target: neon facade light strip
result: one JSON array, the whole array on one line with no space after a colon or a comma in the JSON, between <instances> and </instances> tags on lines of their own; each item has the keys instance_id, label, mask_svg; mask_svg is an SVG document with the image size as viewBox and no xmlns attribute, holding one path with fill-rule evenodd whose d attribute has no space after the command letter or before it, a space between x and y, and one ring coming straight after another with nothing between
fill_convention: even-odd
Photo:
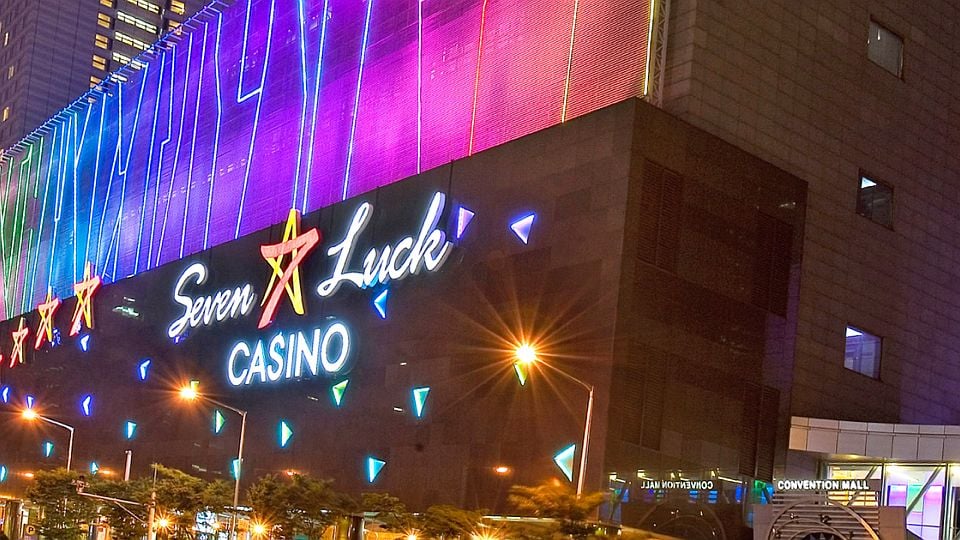
<instances>
[{"instance_id":1,"label":"neon facade light strip","mask_svg":"<svg viewBox=\"0 0 960 540\"><path fill-rule=\"evenodd\" d=\"M291 205L306 213L624 99L637 96L639 85L648 84L649 10L632 0L613 0L603 5L575 0L539 0L536 11L571 14L558 24L502 24L530 17L531 0L508 3L473 0L455 3L417 1L417 5L327 0L308 1L245 0L220 10L206 10L194 23L138 59L143 69L128 69L74 102L0 158L0 191L6 203L0 206L0 309L7 320L40 304L50 287L55 297L67 299L88 260L108 282L128 277L280 222ZM517 78L532 58L528 49L510 50L518 43L537 43L536 59L543 71ZM469 69L451 69L450 47L465 53ZM596 24L610 9L625 15L614 26ZM575 58L600 58L598 63L575 62Z\"/></svg>"}]
</instances>

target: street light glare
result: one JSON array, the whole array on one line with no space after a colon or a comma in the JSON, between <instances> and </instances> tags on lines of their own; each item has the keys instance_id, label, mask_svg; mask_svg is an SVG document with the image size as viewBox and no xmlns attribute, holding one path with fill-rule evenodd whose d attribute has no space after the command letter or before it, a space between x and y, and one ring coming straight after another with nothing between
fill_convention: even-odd
<instances>
[{"instance_id":1,"label":"street light glare","mask_svg":"<svg viewBox=\"0 0 960 540\"><path fill-rule=\"evenodd\" d=\"M168 519L166 518L161 518L157 520L157 527L161 529L165 529L168 528L170 524Z\"/></svg>"},{"instance_id":2,"label":"street light glare","mask_svg":"<svg viewBox=\"0 0 960 540\"><path fill-rule=\"evenodd\" d=\"M27 420L34 420L38 418L37 412L30 408L25 408L22 412L22 417Z\"/></svg>"},{"instance_id":3,"label":"street light glare","mask_svg":"<svg viewBox=\"0 0 960 540\"><path fill-rule=\"evenodd\" d=\"M517 359L520 363L528 365L537 362L538 358L536 349L529 344L525 343L516 348L515 355Z\"/></svg>"},{"instance_id":4,"label":"street light glare","mask_svg":"<svg viewBox=\"0 0 960 540\"><path fill-rule=\"evenodd\" d=\"M191 401L197 399L198 395L196 389L192 386L185 386L180 389L179 394L182 399Z\"/></svg>"},{"instance_id":5,"label":"street light glare","mask_svg":"<svg viewBox=\"0 0 960 540\"><path fill-rule=\"evenodd\" d=\"M252 533L256 536L263 536L266 531L266 525L259 523L255 523L252 527Z\"/></svg>"}]
</instances>

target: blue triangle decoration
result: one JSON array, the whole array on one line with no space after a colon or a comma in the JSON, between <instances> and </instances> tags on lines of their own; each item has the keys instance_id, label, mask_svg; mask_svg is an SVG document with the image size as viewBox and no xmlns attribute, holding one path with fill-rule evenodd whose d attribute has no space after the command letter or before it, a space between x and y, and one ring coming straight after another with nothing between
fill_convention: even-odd
<instances>
[{"instance_id":1,"label":"blue triangle decoration","mask_svg":"<svg viewBox=\"0 0 960 540\"><path fill-rule=\"evenodd\" d=\"M145 359L141 361L138 367L139 377L141 381L146 381L148 376L148 371L150 366L152 362L151 359Z\"/></svg>"},{"instance_id":2,"label":"blue triangle decoration","mask_svg":"<svg viewBox=\"0 0 960 540\"><path fill-rule=\"evenodd\" d=\"M43 451L44 457L48 458L52 456L54 448L54 444L48 441L43 443Z\"/></svg>"},{"instance_id":3,"label":"blue triangle decoration","mask_svg":"<svg viewBox=\"0 0 960 540\"><path fill-rule=\"evenodd\" d=\"M510 223L510 228L524 244L528 243L530 232L536 216L535 214L531 213Z\"/></svg>"},{"instance_id":4,"label":"blue triangle decoration","mask_svg":"<svg viewBox=\"0 0 960 540\"><path fill-rule=\"evenodd\" d=\"M135 435L137 427L137 423L132 421L128 420L125 425L125 435L127 440L133 439Z\"/></svg>"},{"instance_id":5,"label":"blue triangle decoration","mask_svg":"<svg viewBox=\"0 0 960 540\"><path fill-rule=\"evenodd\" d=\"M456 237L458 240L462 238L467 227L475 215L475 213L468 209L460 205L457 212L456 229Z\"/></svg>"},{"instance_id":6,"label":"blue triangle decoration","mask_svg":"<svg viewBox=\"0 0 960 540\"><path fill-rule=\"evenodd\" d=\"M387 462L384 461L373 457L367 457L367 477L368 483L373 483L376 479Z\"/></svg>"},{"instance_id":7,"label":"blue triangle decoration","mask_svg":"<svg viewBox=\"0 0 960 540\"><path fill-rule=\"evenodd\" d=\"M427 396L430 391L430 387L421 387L412 389L414 405L414 413L417 418L421 418L423 414L425 403Z\"/></svg>"},{"instance_id":8,"label":"blue triangle decoration","mask_svg":"<svg viewBox=\"0 0 960 540\"><path fill-rule=\"evenodd\" d=\"M89 417L92 413L91 405L92 407L92 395L86 395L81 401L81 408L83 415Z\"/></svg>"},{"instance_id":9,"label":"blue triangle decoration","mask_svg":"<svg viewBox=\"0 0 960 540\"><path fill-rule=\"evenodd\" d=\"M0 399L4 404L9 403L10 395L11 390L9 386L3 386L0 390Z\"/></svg>"},{"instance_id":10,"label":"blue triangle decoration","mask_svg":"<svg viewBox=\"0 0 960 540\"><path fill-rule=\"evenodd\" d=\"M389 289L385 289L377 295L374 300L373 304L377 312L382 319L387 319L386 304L389 293Z\"/></svg>"},{"instance_id":11,"label":"blue triangle decoration","mask_svg":"<svg viewBox=\"0 0 960 540\"><path fill-rule=\"evenodd\" d=\"M279 442L281 448L285 448L288 444L293 434L293 431L290 427L285 421L281 421L279 425Z\"/></svg>"},{"instance_id":12,"label":"blue triangle decoration","mask_svg":"<svg viewBox=\"0 0 960 540\"><path fill-rule=\"evenodd\" d=\"M87 352L89 349L91 336L89 334L85 334L80 337L79 342L80 347L83 352Z\"/></svg>"},{"instance_id":13,"label":"blue triangle decoration","mask_svg":"<svg viewBox=\"0 0 960 540\"><path fill-rule=\"evenodd\" d=\"M27 395L25 399L26 400L26 404L28 409L32 409L34 406L35 402L35 398L31 395Z\"/></svg>"},{"instance_id":14,"label":"blue triangle decoration","mask_svg":"<svg viewBox=\"0 0 960 540\"><path fill-rule=\"evenodd\" d=\"M565 448L555 455L553 459L556 464L561 470L568 481L572 481L573 475L573 462L576 450L576 444L572 444Z\"/></svg>"}]
</instances>

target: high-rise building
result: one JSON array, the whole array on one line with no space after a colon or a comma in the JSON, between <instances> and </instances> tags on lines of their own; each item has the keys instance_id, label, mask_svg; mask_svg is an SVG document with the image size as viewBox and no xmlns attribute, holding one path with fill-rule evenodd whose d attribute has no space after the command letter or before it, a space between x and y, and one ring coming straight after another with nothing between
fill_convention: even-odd
<instances>
[{"instance_id":1,"label":"high-rise building","mask_svg":"<svg viewBox=\"0 0 960 540\"><path fill-rule=\"evenodd\" d=\"M6 0L0 3L0 131L0 148L6 149L77 98L92 86L101 83L110 73L126 65L168 31L176 27L206 4L207 0L59 0L52 2L29 0Z\"/></svg>"}]
</instances>

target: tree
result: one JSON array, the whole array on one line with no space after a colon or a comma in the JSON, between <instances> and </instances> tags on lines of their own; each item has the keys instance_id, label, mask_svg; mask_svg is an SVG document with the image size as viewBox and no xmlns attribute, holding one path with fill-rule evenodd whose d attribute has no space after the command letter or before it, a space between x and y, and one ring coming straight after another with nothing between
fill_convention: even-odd
<instances>
[{"instance_id":1,"label":"tree","mask_svg":"<svg viewBox=\"0 0 960 540\"><path fill-rule=\"evenodd\" d=\"M447 505L436 505L428 508L422 517L421 530L430 537L443 538L454 536L469 536L480 526L484 511L470 511Z\"/></svg>"},{"instance_id":2,"label":"tree","mask_svg":"<svg viewBox=\"0 0 960 540\"><path fill-rule=\"evenodd\" d=\"M590 493L579 496L568 486L554 480L537 486L515 486L511 488L508 500L519 512L538 517L553 518L559 521L558 532L578 538L586 538L593 529L587 521L588 517L605 501L605 495L601 492Z\"/></svg>"},{"instance_id":3,"label":"tree","mask_svg":"<svg viewBox=\"0 0 960 540\"><path fill-rule=\"evenodd\" d=\"M392 532L409 532L420 528L416 518L398 498L385 493L362 493L360 505L363 512L375 513L377 520L381 523L381 527Z\"/></svg>"},{"instance_id":4,"label":"tree","mask_svg":"<svg viewBox=\"0 0 960 540\"><path fill-rule=\"evenodd\" d=\"M319 539L325 530L344 514L350 501L332 489L330 480L320 480L294 473L288 480L275 475L267 475L258 480L248 491L248 497L256 518L271 525L276 536L292 539L299 534L311 539Z\"/></svg>"},{"instance_id":5,"label":"tree","mask_svg":"<svg viewBox=\"0 0 960 540\"><path fill-rule=\"evenodd\" d=\"M85 526L96 519L96 505L78 495L75 484L79 474L61 469L36 472L31 485L27 491L27 497L41 508L41 517L38 525L42 536L50 540L74 540L87 531Z\"/></svg>"}]
</instances>

